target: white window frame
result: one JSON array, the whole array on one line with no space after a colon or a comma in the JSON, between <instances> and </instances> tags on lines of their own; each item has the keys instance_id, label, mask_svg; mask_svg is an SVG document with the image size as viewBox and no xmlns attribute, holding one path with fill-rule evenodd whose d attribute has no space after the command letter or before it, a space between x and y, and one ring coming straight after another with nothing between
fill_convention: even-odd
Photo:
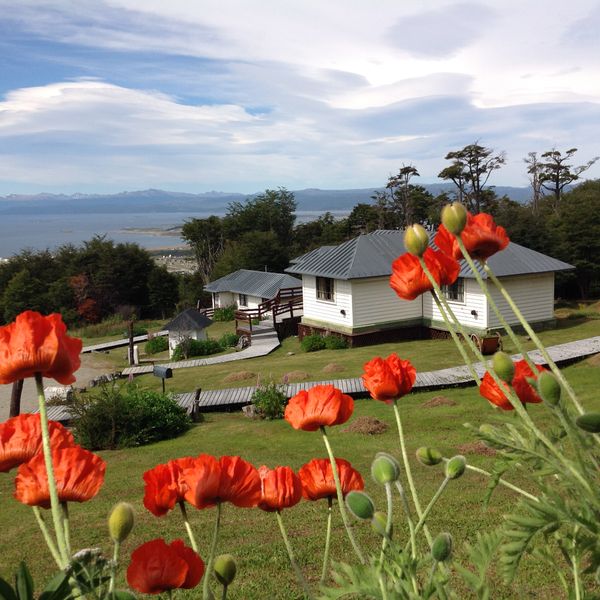
<instances>
[{"instance_id":1,"label":"white window frame","mask_svg":"<svg viewBox=\"0 0 600 600\"><path fill-rule=\"evenodd\" d=\"M459 277L454 284L450 286L446 285L442 287L442 292L444 296L447 301L452 302L459 304L465 304L465 282L463 277Z\"/></svg>"},{"instance_id":2,"label":"white window frame","mask_svg":"<svg viewBox=\"0 0 600 600\"><path fill-rule=\"evenodd\" d=\"M248 299L247 294L238 293L238 306L243 306L247 307L248 305Z\"/></svg>"},{"instance_id":3,"label":"white window frame","mask_svg":"<svg viewBox=\"0 0 600 600\"><path fill-rule=\"evenodd\" d=\"M333 303L335 303L335 281L333 278L321 277L317 276L315 280L316 282L315 286L316 290L316 297L318 301Z\"/></svg>"}]
</instances>

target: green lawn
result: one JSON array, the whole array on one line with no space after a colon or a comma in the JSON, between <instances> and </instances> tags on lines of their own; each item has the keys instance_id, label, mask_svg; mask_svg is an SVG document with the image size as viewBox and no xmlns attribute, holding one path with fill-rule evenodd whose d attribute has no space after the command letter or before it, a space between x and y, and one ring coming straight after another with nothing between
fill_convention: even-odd
<instances>
[{"instance_id":1,"label":"green lawn","mask_svg":"<svg viewBox=\"0 0 600 600\"><path fill-rule=\"evenodd\" d=\"M462 364L462 357L451 339L443 340L421 340L398 342L366 347L341 350L328 350L306 353L301 350L298 338L287 338L279 348L267 356L230 363L175 370L168 389L175 392L188 392L198 387L205 389L214 389L253 385L257 377L262 381L274 380L279 383L286 374L297 372L305 375L304 379L311 381L361 376L363 364L375 356L386 356L392 352L398 353L401 358L410 360L419 371L429 371ZM600 335L600 319L584 318L575 319L561 318L556 329L540 332L540 337L547 346ZM140 385L155 389L160 388L160 381L150 375L135 378ZM245 371L255 374L250 378L236 382L225 380L231 373ZM333 374L323 372L323 368L332 363L340 364L344 370ZM516 351L510 339L504 335L504 350L512 354ZM520 336L527 349L533 349L535 345L524 336ZM212 325L210 329L218 325L227 325L222 323Z\"/></svg>"},{"instance_id":2,"label":"green lawn","mask_svg":"<svg viewBox=\"0 0 600 600\"><path fill-rule=\"evenodd\" d=\"M101 453L107 464L106 482L98 497L86 505L71 505L73 545L78 548L98 545L109 551L106 536L106 517L116 501L130 501L136 509L136 528L123 547L124 562L138 544L156 537L164 537L168 540L186 536L177 512L156 519L143 506L143 471L172 458L202 453L239 455L259 466L289 464L295 469L312 458L326 456L319 434L295 431L284 421L251 421L237 413L208 415L206 422L197 425L180 438L140 448ZM227 596L232 600L292 599L300 597L290 569L274 516L256 509L237 509L228 505L224 509L222 536L217 552L230 552L238 558L239 575ZM493 418L494 412L487 402L479 397L475 388L454 388L445 391L414 393L401 400L401 407L410 454L420 445L435 445L448 456L458 453L457 446L472 440L462 425L466 420L476 425ZM448 529L454 536L459 560L463 555L463 541L472 540L477 532L490 529L501 522L502 514L514 506L515 494L500 488L486 511L481 505L486 483L481 477L468 474L453 483L432 513L430 524L433 533ZM11 499L14 473L0 474L2 550L0 576L10 579L20 560L26 557L38 583L50 575L52 568L30 510ZM348 459L363 473L367 490L383 509L383 496L369 478L369 465L376 451L387 450L399 457L396 431L390 406L367 399L357 400L354 417L372 415L389 424L388 432L375 436L343 432L345 426L330 429L330 437L336 455ZM315 503L304 502L283 514L292 543L305 573L313 584L318 578L324 536L325 501ZM517 582L510 589L496 580L493 599L552 598L560 596L556 578L535 560L526 559ZM564 370L586 407L600 409L597 393L600 374L593 361L585 361ZM192 510L191 519L203 557L207 556L215 509ZM413 460L413 468L422 500L426 503L443 478L440 469L423 467ZM349 560L353 558L336 511L333 558ZM358 537L365 546L375 550L377 541L367 525L358 524ZM422 407L424 402L440 394L456 401L456 406ZM479 466L490 468L493 458L470 454L466 458ZM531 405L533 419L543 421L547 408L543 405ZM424 349L414 362L435 366L435 358L426 358ZM407 539L399 518L395 530L398 539ZM506 477L525 488L528 484L517 476ZM177 595L181 598L198 598L198 592ZM463 589L459 589L459 598L469 598ZM427 349L441 342L427 342Z\"/></svg>"}]
</instances>

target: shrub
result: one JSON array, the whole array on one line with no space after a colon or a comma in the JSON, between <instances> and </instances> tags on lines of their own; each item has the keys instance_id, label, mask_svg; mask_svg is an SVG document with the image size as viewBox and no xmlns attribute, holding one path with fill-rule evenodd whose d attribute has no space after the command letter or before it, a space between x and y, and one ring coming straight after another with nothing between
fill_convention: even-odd
<instances>
[{"instance_id":1,"label":"shrub","mask_svg":"<svg viewBox=\"0 0 600 600\"><path fill-rule=\"evenodd\" d=\"M258 414L265 419L279 419L283 417L284 412L287 401L287 396L276 383L272 382L261 386L253 393L252 401L256 408Z\"/></svg>"},{"instance_id":2,"label":"shrub","mask_svg":"<svg viewBox=\"0 0 600 600\"><path fill-rule=\"evenodd\" d=\"M99 396L77 394L69 406L70 411L74 415L73 430L78 443L91 450L112 449L144 445L161 440L173 438L187 430L190 425L190 420L185 410L176 403L172 396L149 390L141 389L132 384L121 386L114 384L102 386Z\"/></svg>"},{"instance_id":3,"label":"shrub","mask_svg":"<svg viewBox=\"0 0 600 600\"><path fill-rule=\"evenodd\" d=\"M344 349L348 348L348 343L346 339L336 335L329 335L324 338L325 347L328 349L335 350L340 349Z\"/></svg>"},{"instance_id":4,"label":"shrub","mask_svg":"<svg viewBox=\"0 0 600 600\"><path fill-rule=\"evenodd\" d=\"M154 354L168 350L169 346L168 339L166 336L159 336L149 339L145 346L145 350L146 354Z\"/></svg>"},{"instance_id":5,"label":"shrub","mask_svg":"<svg viewBox=\"0 0 600 600\"><path fill-rule=\"evenodd\" d=\"M184 360L191 357L211 355L222 351L222 347L218 341L213 339L198 340L190 339L186 339L177 346L173 354L173 360Z\"/></svg>"},{"instance_id":6,"label":"shrub","mask_svg":"<svg viewBox=\"0 0 600 600\"><path fill-rule=\"evenodd\" d=\"M239 338L238 334L232 333L226 333L221 336L219 343L223 349L234 347L238 344Z\"/></svg>"},{"instance_id":7,"label":"shrub","mask_svg":"<svg viewBox=\"0 0 600 600\"><path fill-rule=\"evenodd\" d=\"M234 305L222 308L217 308L214 310L213 319L215 321L234 321L236 309Z\"/></svg>"},{"instance_id":8,"label":"shrub","mask_svg":"<svg viewBox=\"0 0 600 600\"><path fill-rule=\"evenodd\" d=\"M325 349L325 339L321 336L315 334L313 335L306 336L302 339L301 346L302 350L306 352L312 352L320 350Z\"/></svg>"}]
</instances>

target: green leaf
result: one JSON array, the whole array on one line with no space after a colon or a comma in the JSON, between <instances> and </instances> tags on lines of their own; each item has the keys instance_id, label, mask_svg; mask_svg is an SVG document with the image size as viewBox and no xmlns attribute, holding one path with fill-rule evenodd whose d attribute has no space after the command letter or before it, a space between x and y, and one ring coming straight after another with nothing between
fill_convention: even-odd
<instances>
[{"instance_id":1,"label":"green leaf","mask_svg":"<svg viewBox=\"0 0 600 600\"><path fill-rule=\"evenodd\" d=\"M136 596L130 592L122 590L118 590L113 593L111 600L136 600Z\"/></svg>"},{"instance_id":2,"label":"green leaf","mask_svg":"<svg viewBox=\"0 0 600 600\"><path fill-rule=\"evenodd\" d=\"M71 588L69 584L69 573L59 572L49 581L39 598L39 600L70 600L72 597Z\"/></svg>"},{"instance_id":3,"label":"green leaf","mask_svg":"<svg viewBox=\"0 0 600 600\"><path fill-rule=\"evenodd\" d=\"M33 600L33 591L34 589L32 577L25 562L21 561L15 577L16 581L16 589L19 600Z\"/></svg>"},{"instance_id":4,"label":"green leaf","mask_svg":"<svg viewBox=\"0 0 600 600\"><path fill-rule=\"evenodd\" d=\"M1 578L0 579L0 600L18 600L18 599L12 587L8 582Z\"/></svg>"}]
</instances>

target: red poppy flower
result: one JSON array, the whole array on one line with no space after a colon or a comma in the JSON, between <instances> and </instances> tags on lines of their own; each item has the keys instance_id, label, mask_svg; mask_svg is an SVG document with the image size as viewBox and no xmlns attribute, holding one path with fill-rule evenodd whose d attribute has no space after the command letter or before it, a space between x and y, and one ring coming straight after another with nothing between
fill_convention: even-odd
<instances>
[{"instance_id":1,"label":"red poppy flower","mask_svg":"<svg viewBox=\"0 0 600 600\"><path fill-rule=\"evenodd\" d=\"M309 500L317 500L329 497L336 497L336 488L331 463L329 459L313 459L299 469L298 475L302 484L302 493L303 497ZM335 458L340 480L341 489L344 496L352 490L362 490L364 487L364 483L360 473L353 468L349 462L343 459Z\"/></svg>"},{"instance_id":2,"label":"red poppy flower","mask_svg":"<svg viewBox=\"0 0 600 600\"><path fill-rule=\"evenodd\" d=\"M468 252L473 259L484 261L494 254L506 248L510 240L503 227L496 225L491 215L484 213L473 215L468 212L466 225L461 234L461 238ZM442 251L458 260L462 259L462 254L455 236L448 231L442 223L438 229L435 239L436 246Z\"/></svg>"},{"instance_id":3,"label":"red poppy flower","mask_svg":"<svg viewBox=\"0 0 600 600\"><path fill-rule=\"evenodd\" d=\"M396 399L409 393L414 385L416 378L416 370L408 360L402 360L394 353L384 359L380 357L376 357L363 365L364 373L362 377L365 387L373 398L390 404Z\"/></svg>"},{"instance_id":4,"label":"red poppy flower","mask_svg":"<svg viewBox=\"0 0 600 600\"><path fill-rule=\"evenodd\" d=\"M62 384L69 384L75 381L74 373L80 366L81 340L66 335L66 327L60 314L45 316L33 311L25 311L16 317L15 322L0 328L0 384L6 384L32 376L37 372L48 378L52 378Z\"/></svg>"},{"instance_id":5,"label":"red poppy flower","mask_svg":"<svg viewBox=\"0 0 600 600\"><path fill-rule=\"evenodd\" d=\"M67 447L52 451L54 472L59 500L63 502L73 501L78 502L83 502L95 497L104 482L105 462L98 456L78 446ZM50 499L47 475L43 454L39 453L28 462L19 466L15 482L15 498L24 504L46 508L50 508Z\"/></svg>"},{"instance_id":6,"label":"red poppy flower","mask_svg":"<svg viewBox=\"0 0 600 600\"><path fill-rule=\"evenodd\" d=\"M392 273L389 284L399 297L405 300L413 300L422 294L434 288L422 268L418 257L406 252L392 263ZM453 284L457 279L460 269L458 262L448 255L428 247L422 257L435 281L441 286Z\"/></svg>"},{"instance_id":7,"label":"red poppy flower","mask_svg":"<svg viewBox=\"0 0 600 600\"><path fill-rule=\"evenodd\" d=\"M184 470L196 464L194 458L189 457L170 461L166 464L160 464L144 473L143 478L145 482L144 505L150 512L156 516L163 516L179 502L184 500L185 495L188 489L183 477Z\"/></svg>"},{"instance_id":8,"label":"red poppy flower","mask_svg":"<svg viewBox=\"0 0 600 600\"><path fill-rule=\"evenodd\" d=\"M511 383L514 390L522 403L538 403L543 402L541 398L527 380L527 378L537 378L525 360L522 360L515 363L515 372ZM505 389L501 390L495 382L490 374L486 372L483 378L479 389L480 395L486 398L493 404L504 410L513 410L514 408L508 399L506 393L509 388L507 384L502 381L502 384ZM544 370L542 366L536 365L537 371L540 372Z\"/></svg>"},{"instance_id":9,"label":"red poppy flower","mask_svg":"<svg viewBox=\"0 0 600 600\"><path fill-rule=\"evenodd\" d=\"M39 414L24 414L11 418L0 424L0 472L6 472L19 465L28 461L42 450L42 440ZM50 444L53 449L57 449L74 445L73 435L59 423L54 421L49 421Z\"/></svg>"},{"instance_id":10,"label":"red poppy flower","mask_svg":"<svg viewBox=\"0 0 600 600\"><path fill-rule=\"evenodd\" d=\"M302 497L302 484L297 474L288 466L279 466L272 470L264 465L258 469L261 480L261 499L257 507L268 512L276 511L291 507L297 504Z\"/></svg>"},{"instance_id":11,"label":"red poppy flower","mask_svg":"<svg viewBox=\"0 0 600 600\"><path fill-rule=\"evenodd\" d=\"M133 551L127 573L127 580L130 587L142 593L149 594L159 594L171 590L181 588L190 589L196 587L204 574L205 566L200 556L190 548L184 545L182 540L175 540L169 545L162 539L156 539L143 544Z\"/></svg>"},{"instance_id":12,"label":"red poppy flower","mask_svg":"<svg viewBox=\"0 0 600 600\"><path fill-rule=\"evenodd\" d=\"M212 455L203 454L189 462L183 470L182 477L186 491L185 492L185 500L197 508L205 508L216 504L215 498L219 498L219 488L221 476L221 468L218 460Z\"/></svg>"},{"instance_id":13,"label":"red poppy flower","mask_svg":"<svg viewBox=\"0 0 600 600\"><path fill-rule=\"evenodd\" d=\"M322 426L331 426L345 423L353 413L354 401L349 395L344 394L332 385L316 385L307 391L303 390L290 399L285 410L285 419L296 429L307 431L316 431Z\"/></svg>"}]
</instances>

